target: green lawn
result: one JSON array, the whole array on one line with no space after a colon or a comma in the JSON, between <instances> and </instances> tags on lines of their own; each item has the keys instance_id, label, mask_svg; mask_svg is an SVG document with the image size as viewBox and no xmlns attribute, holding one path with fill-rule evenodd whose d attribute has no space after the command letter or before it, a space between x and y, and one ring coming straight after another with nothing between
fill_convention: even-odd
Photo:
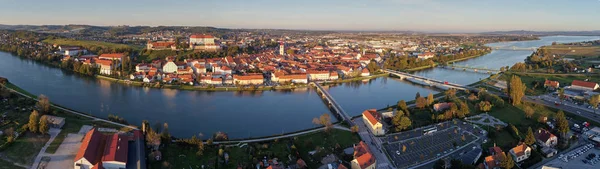
<instances>
[{"instance_id":1,"label":"green lawn","mask_svg":"<svg viewBox=\"0 0 600 169\"><path fill-rule=\"evenodd\" d=\"M9 162L5 161L1 159L0 160L0 169L23 169L22 167L18 166L15 165Z\"/></svg>"},{"instance_id":2,"label":"green lawn","mask_svg":"<svg viewBox=\"0 0 600 169\"><path fill-rule=\"evenodd\" d=\"M15 162L26 165L32 165L35 158L38 154L42 147L45 145L49 138L49 135L42 135L34 134L27 132L22 136L20 137L7 148L1 152L7 158Z\"/></svg>"},{"instance_id":3,"label":"green lawn","mask_svg":"<svg viewBox=\"0 0 600 169\"><path fill-rule=\"evenodd\" d=\"M256 143L250 143L241 147L234 145L222 147L224 151L229 154L229 163L225 164L217 162L219 161L224 162L224 158L218 155L219 147L215 146L206 146L203 157L198 157L196 154L197 148L193 146L189 146L182 144L171 144L161 149L163 156L163 161L150 161L150 168L199 168L203 165L207 168L234 168L239 165L250 167L254 165L265 157L269 159L278 158L280 162L288 165L294 161L289 161L288 155L295 157L295 152L298 152L302 159L306 161L310 168L316 168L320 166L320 161L322 157L328 154L335 154L342 159L341 155L343 148L347 148L360 141L358 136L348 131L333 129L329 133L319 132L304 135L292 138ZM318 146L321 151L312 156L307 153L316 149Z\"/></svg>"}]
</instances>

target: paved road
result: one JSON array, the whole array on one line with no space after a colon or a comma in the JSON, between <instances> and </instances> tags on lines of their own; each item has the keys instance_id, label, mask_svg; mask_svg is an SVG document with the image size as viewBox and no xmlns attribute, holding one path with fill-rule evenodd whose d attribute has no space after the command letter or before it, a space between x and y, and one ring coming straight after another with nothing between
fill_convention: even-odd
<instances>
[{"instance_id":1,"label":"paved road","mask_svg":"<svg viewBox=\"0 0 600 169\"><path fill-rule=\"evenodd\" d=\"M42 157L47 155L45 152L47 148L53 141L59 133L60 133L61 129L51 128L49 130L50 137L51 136L47 142L42 148L36 157L33 164L30 168L30 169L34 169L38 168L38 166L42 158Z\"/></svg>"},{"instance_id":2,"label":"paved road","mask_svg":"<svg viewBox=\"0 0 600 169\"><path fill-rule=\"evenodd\" d=\"M536 103L545 105L545 106L554 108L558 109L571 113L575 115L584 117L589 119L598 123L600 123L600 115L597 114L592 110L586 108L582 108L578 106L575 106L571 104L563 105L555 105L554 101L543 100L538 98L534 96L528 96L524 98L524 101Z\"/></svg>"}]
</instances>

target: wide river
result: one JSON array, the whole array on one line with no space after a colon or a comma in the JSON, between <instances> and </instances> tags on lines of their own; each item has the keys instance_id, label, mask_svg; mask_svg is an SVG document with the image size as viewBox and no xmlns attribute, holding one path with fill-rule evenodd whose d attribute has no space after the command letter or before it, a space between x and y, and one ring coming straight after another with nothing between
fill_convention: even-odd
<instances>
[{"instance_id":1,"label":"wide river","mask_svg":"<svg viewBox=\"0 0 600 169\"><path fill-rule=\"evenodd\" d=\"M258 137L286 133L316 127L312 122L312 118L330 112L313 89L297 89L290 92L274 91L252 92L212 92L132 87L94 78L85 77L16 57L8 53L0 52L0 76L8 78L9 81L34 94L43 94L48 96L52 102L81 112L85 112L100 117L107 117L109 113L125 118L129 123L139 125L143 119L155 123L169 123L169 132L178 137L187 137L200 133L207 135L220 131L228 133L231 138L241 138ZM360 114L363 110L373 108L382 108L388 105L394 105L399 100L412 100L418 91L423 96L429 93L437 94L436 90L391 78L378 78L367 81L347 83L330 87L326 87L339 104L352 116ZM498 50L484 56L457 63L463 65L492 68L510 65L521 61L531 54L531 51ZM470 84L488 76L486 74L436 68L415 72L420 75L463 84ZM488 46L538 47L556 42L576 42L600 39L596 37L552 36L533 41L493 43Z\"/></svg>"}]
</instances>

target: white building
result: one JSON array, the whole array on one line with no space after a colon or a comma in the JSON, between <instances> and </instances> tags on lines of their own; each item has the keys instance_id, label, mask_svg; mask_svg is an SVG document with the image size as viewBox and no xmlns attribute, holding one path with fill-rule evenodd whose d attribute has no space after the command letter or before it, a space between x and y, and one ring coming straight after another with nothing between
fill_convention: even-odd
<instances>
[{"instance_id":1,"label":"white building","mask_svg":"<svg viewBox=\"0 0 600 169\"><path fill-rule=\"evenodd\" d=\"M173 73L177 72L178 67L177 66L174 62L170 61L168 61L163 65L162 70L162 72L165 73Z\"/></svg>"}]
</instances>

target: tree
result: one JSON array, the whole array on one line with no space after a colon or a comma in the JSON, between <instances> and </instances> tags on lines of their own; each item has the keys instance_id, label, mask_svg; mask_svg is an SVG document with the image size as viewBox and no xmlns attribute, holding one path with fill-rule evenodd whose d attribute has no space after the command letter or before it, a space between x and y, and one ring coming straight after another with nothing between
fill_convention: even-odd
<instances>
[{"instance_id":1,"label":"tree","mask_svg":"<svg viewBox=\"0 0 600 169\"><path fill-rule=\"evenodd\" d=\"M558 88L558 95L561 102L562 104L565 97L564 88L560 88L559 90Z\"/></svg>"},{"instance_id":2,"label":"tree","mask_svg":"<svg viewBox=\"0 0 600 169\"><path fill-rule=\"evenodd\" d=\"M38 131L39 115L39 114L37 110L33 110L29 117L29 121L28 126L29 131L34 132L34 133Z\"/></svg>"},{"instance_id":3,"label":"tree","mask_svg":"<svg viewBox=\"0 0 600 169\"><path fill-rule=\"evenodd\" d=\"M427 103L426 99L422 97L418 97L416 100L416 107L421 109L425 107Z\"/></svg>"},{"instance_id":4,"label":"tree","mask_svg":"<svg viewBox=\"0 0 600 169\"><path fill-rule=\"evenodd\" d=\"M406 102L404 100L400 100L397 104L397 109L400 110L407 110L408 107L407 106Z\"/></svg>"},{"instance_id":5,"label":"tree","mask_svg":"<svg viewBox=\"0 0 600 169\"><path fill-rule=\"evenodd\" d=\"M148 130L146 133L146 137L147 145L148 145L152 146L153 150L158 150L159 147L161 143L161 138L159 134L153 130Z\"/></svg>"},{"instance_id":6,"label":"tree","mask_svg":"<svg viewBox=\"0 0 600 169\"><path fill-rule=\"evenodd\" d=\"M43 134L47 134L49 130L48 121L48 116L45 115L41 117L39 123L39 132Z\"/></svg>"},{"instance_id":7,"label":"tree","mask_svg":"<svg viewBox=\"0 0 600 169\"><path fill-rule=\"evenodd\" d=\"M519 137L519 132L517 128L515 128L517 127L511 124L510 125L511 129L512 129L514 134L518 137Z\"/></svg>"},{"instance_id":8,"label":"tree","mask_svg":"<svg viewBox=\"0 0 600 169\"><path fill-rule=\"evenodd\" d=\"M588 99L588 103L594 108L594 113L596 113L596 109L597 109L600 103L600 95L598 94L591 96L589 100Z\"/></svg>"},{"instance_id":9,"label":"tree","mask_svg":"<svg viewBox=\"0 0 600 169\"><path fill-rule=\"evenodd\" d=\"M351 132L353 133L357 133L359 131L359 127L356 125L355 125L351 127Z\"/></svg>"},{"instance_id":10,"label":"tree","mask_svg":"<svg viewBox=\"0 0 600 169\"><path fill-rule=\"evenodd\" d=\"M332 125L330 115L327 113L322 114L319 118L315 118L313 119L313 123L318 124L316 125L321 125L325 126L325 131L329 131L331 129Z\"/></svg>"},{"instance_id":11,"label":"tree","mask_svg":"<svg viewBox=\"0 0 600 169\"><path fill-rule=\"evenodd\" d=\"M515 162L513 160L511 155L506 155L506 153L502 153L504 154L504 159L500 164L501 167L506 169L510 169L514 167L515 166Z\"/></svg>"},{"instance_id":12,"label":"tree","mask_svg":"<svg viewBox=\"0 0 600 169\"><path fill-rule=\"evenodd\" d=\"M534 113L534 109L529 106L524 106L524 107L523 111L525 112L525 116L528 118L531 118L532 117Z\"/></svg>"},{"instance_id":13,"label":"tree","mask_svg":"<svg viewBox=\"0 0 600 169\"><path fill-rule=\"evenodd\" d=\"M409 117L405 116L403 116L400 121L400 125L398 126L397 125L397 129L398 127L401 129L399 130L404 130L409 128L412 124L412 122Z\"/></svg>"},{"instance_id":14,"label":"tree","mask_svg":"<svg viewBox=\"0 0 600 169\"><path fill-rule=\"evenodd\" d=\"M492 106L492 104L490 102L486 101L481 101L478 105L478 106L480 110L480 111L485 112L489 112L491 110Z\"/></svg>"},{"instance_id":15,"label":"tree","mask_svg":"<svg viewBox=\"0 0 600 169\"><path fill-rule=\"evenodd\" d=\"M444 95L446 95L446 100L449 100L455 97L456 97L456 90L457 89L451 88L449 89L445 91L444 90Z\"/></svg>"},{"instance_id":16,"label":"tree","mask_svg":"<svg viewBox=\"0 0 600 169\"><path fill-rule=\"evenodd\" d=\"M36 108L43 114L49 113L50 111L50 102L47 96L46 96L42 94L38 96L38 102L36 104Z\"/></svg>"},{"instance_id":17,"label":"tree","mask_svg":"<svg viewBox=\"0 0 600 169\"><path fill-rule=\"evenodd\" d=\"M457 113L459 118L463 118L470 113L470 111L469 107L466 102L461 101L459 104L460 106L459 113Z\"/></svg>"},{"instance_id":18,"label":"tree","mask_svg":"<svg viewBox=\"0 0 600 169\"><path fill-rule=\"evenodd\" d=\"M168 130L168 125L169 124L165 123L163 124L163 128L161 132L161 139L167 142L167 143L170 142L171 138L171 136Z\"/></svg>"},{"instance_id":19,"label":"tree","mask_svg":"<svg viewBox=\"0 0 600 169\"><path fill-rule=\"evenodd\" d=\"M535 143L535 138L531 127L528 127L527 135L526 136L524 141L526 143L524 144L531 145Z\"/></svg>"},{"instance_id":20,"label":"tree","mask_svg":"<svg viewBox=\"0 0 600 169\"><path fill-rule=\"evenodd\" d=\"M518 105L520 104L522 99L525 94L526 87L524 83L523 84L520 77L513 75L510 81L509 90L509 94L512 101L512 105Z\"/></svg>"},{"instance_id":21,"label":"tree","mask_svg":"<svg viewBox=\"0 0 600 169\"><path fill-rule=\"evenodd\" d=\"M432 105L434 101L434 97L432 93L429 93L428 97L427 98L427 106L428 106Z\"/></svg>"},{"instance_id":22,"label":"tree","mask_svg":"<svg viewBox=\"0 0 600 169\"><path fill-rule=\"evenodd\" d=\"M207 139L206 143L207 141L207 145L210 145L208 146L213 145L213 141L214 142L212 138L211 139Z\"/></svg>"},{"instance_id":23,"label":"tree","mask_svg":"<svg viewBox=\"0 0 600 169\"><path fill-rule=\"evenodd\" d=\"M415 100L419 98L420 97L421 97L420 93L418 91L415 96Z\"/></svg>"}]
</instances>

